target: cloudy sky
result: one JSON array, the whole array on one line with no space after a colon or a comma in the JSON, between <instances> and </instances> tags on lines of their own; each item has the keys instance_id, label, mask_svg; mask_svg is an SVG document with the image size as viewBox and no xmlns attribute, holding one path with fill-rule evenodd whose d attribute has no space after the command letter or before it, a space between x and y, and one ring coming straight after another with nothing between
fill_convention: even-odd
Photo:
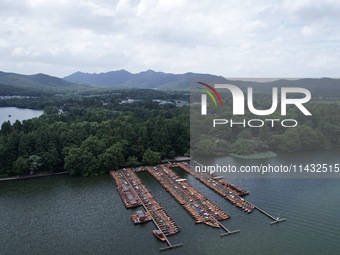
<instances>
[{"instance_id":1,"label":"cloudy sky","mask_svg":"<svg viewBox=\"0 0 340 255\"><path fill-rule=\"evenodd\" d=\"M134 73L149 69L157 71L178 73L193 72L210 73L230 77L339 77L340 67L340 0L287 0L283 1L273 0L215 0L211 1L201 0L0 0L0 71L28 74L43 73L62 77L79 70L90 73L124 69Z\"/></svg>"}]
</instances>

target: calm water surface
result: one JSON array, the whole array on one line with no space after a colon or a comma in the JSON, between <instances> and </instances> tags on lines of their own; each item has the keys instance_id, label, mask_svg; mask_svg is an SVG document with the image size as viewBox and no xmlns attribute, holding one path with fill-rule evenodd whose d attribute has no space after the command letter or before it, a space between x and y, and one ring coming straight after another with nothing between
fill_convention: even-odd
<instances>
[{"instance_id":1,"label":"calm water surface","mask_svg":"<svg viewBox=\"0 0 340 255\"><path fill-rule=\"evenodd\" d=\"M156 239L151 232L155 228L151 222L143 225L133 225L130 219L130 214L137 209L125 209L116 189L113 179L107 175L88 178L60 176L0 183L0 253L5 255L20 254L34 255L57 254L115 254L119 255L142 254L160 254L159 249L166 245ZM277 254L340 254L340 179L236 179L232 181L246 188L251 192L247 199L275 216L286 217L286 222L270 226L270 219L256 211L248 215L229 203L209 189L181 170L175 171L185 178L211 200L231 215L231 219L223 222L230 230L241 229L241 233L220 238L221 230L211 228L205 225L196 225L194 221L156 181L148 172L138 173L143 182L160 202L181 228L181 232L169 238L172 243L183 243L183 247L163 252L165 254L211 254L215 255L224 254L266 254L270 255ZM286 163L292 160L311 160L318 156L329 163L340 160L327 152L314 152L283 155L271 160L277 163ZM214 160L227 163L231 158L225 157ZM234 164L245 164L241 160Z\"/></svg>"},{"instance_id":2,"label":"calm water surface","mask_svg":"<svg viewBox=\"0 0 340 255\"><path fill-rule=\"evenodd\" d=\"M43 111L39 110L26 109L22 109L14 107L0 107L0 125L1 127L2 123L9 120L12 124L17 120L21 121L33 118L38 117L43 114Z\"/></svg>"}]
</instances>

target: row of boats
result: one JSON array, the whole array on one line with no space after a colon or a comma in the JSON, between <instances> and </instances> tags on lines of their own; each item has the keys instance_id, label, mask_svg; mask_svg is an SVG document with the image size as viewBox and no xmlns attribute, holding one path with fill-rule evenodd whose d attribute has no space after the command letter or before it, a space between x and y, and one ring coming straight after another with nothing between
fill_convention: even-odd
<instances>
[{"instance_id":1,"label":"row of boats","mask_svg":"<svg viewBox=\"0 0 340 255\"><path fill-rule=\"evenodd\" d=\"M220 228L220 225L218 221L228 219L229 215L223 211L216 205L205 197L193 187L184 179L182 179L175 174L167 165L159 165L155 167L146 167L146 169L151 175L155 177L158 181L175 199L194 219L196 223L203 223L213 227Z\"/></svg>"},{"instance_id":2,"label":"row of boats","mask_svg":"<svg viewBox=\"0 0 340 255\"><path fill-rule=\"evenodd\" d=\"M157 227L157 230L153 230L153 234L162 241L166 240L165 236L173 235L179 232L180 230L174 221L167 213L162 207L162 205L158 202L141 182L141 181L134 172L130 169L122 169L117 171L111 171L110 174L114 179L117 185L117 189L126 207L126 208L130 208L137 207L142 205L144 207L145 211L140 210L135 213L131 215L131 220L136 224L144 223L153 220L153 221Z\"/></svg>"},{"instance_id":3,"label":"row of boats","mask_svg":"<svg viewBox=\"0 0 340 255\"><path fill-rule=\"evenodd\" d=\"M117 190L126 208L132 208L137 207L142 205L142 203L133 190L132 186L130 186L125 177L123 174L122 170L117 170L119 171L111 171L110 174L114 179L116 183L117 187Z\"/></svg>"},{"instance_id":4,"label":"row of boats","mask_svg":"<svg viewBox=\"0 0 340 255\"><path fill-rule=\"evenodd\" d=\"M202 173L195 172L194 168L191 164L184 162L181 163L172 164L171 167L179 167L196 178L198 180L217 193L222 196L228 201L234 204L245 212L250 214L254 210L255 206L253 204L241 197L250 193L247 190L240 188L230 182L221 176L215 176L211 174L206 173L202 174Z\"/></svg>"},{"instance_id":5,"label":"row of boats","mask_svg":"<svg viewBox=\"0 0 340 255\"><path fill-rule=\"evenodd\" d=\"M182 169L194 177L202 183L247 213L251 213L255 208L275 221L270 224L284 221L285 219L275 218L241 197L250 193L246 190L241 188L233 184L221 176L217 176L213 174L195 172L195 165L198 162L191 162L191 164L184 162L178 162L159 165L154 167L141 167L133 169L128 168L109 172L116 182L118 192L126 208L131 208L143 206L144 210L138 210L131 215L131 219L134 224L139 224L151 221L156 225L157 229L152 231L159 240L167 242L170 248L177 247L180 245L171 245L166 236L174 235L180 231L179 227L142 183L135 172L148 171L174 198L192 217L196 223L202 223L215 228L223 228L227 233L223 235L235 233L239 231L230 231L223 226L219 221L228 219L230 216L219 208L217 205L210 201L193 187L186 180L179 177L172 169L177 167Z\"/></svg>"}]
</instances>

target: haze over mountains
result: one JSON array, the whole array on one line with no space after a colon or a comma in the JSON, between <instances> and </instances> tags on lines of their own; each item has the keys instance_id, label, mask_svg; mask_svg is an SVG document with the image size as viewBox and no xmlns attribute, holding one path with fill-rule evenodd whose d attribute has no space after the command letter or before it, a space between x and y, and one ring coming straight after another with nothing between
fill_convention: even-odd
<instances>
[{"instance_id":1,"label":"haze over mountains","mask_svg":"<svg viewBox=\"0 0 340 255\"><path fill-rule=\"evenodd\" d=\"M285 79L252 79L248 80L244 79L237 80L233 79L227 79L221 76L209 74L192 73L178 74L159 72L149 70L135 74L133 74L125 70L118 70L105 73L93 74L78 72L65 77L64 79L71 82L92 86L120 88L139 88L150 89L173 90L188 90L190 85L199 81L211 84L222 83L226 83L236 85L245 91L247 87L254 87L257 91L266 93L271 92L267 87L306 87L312 92L314 96L331 97L340 97L340 79L323 78L319 79L309 78L289 80Z\"/></svg>"},{"instance_id":2,"label":"haze over mountains","mask_svg":"<svg viewBox=\"0 0 340 255\"><path fill-rule=\"evenodd\" d=\"M225 77L208 74L191 73L177 74L158 72L151 70L144 71L139 73L133 74L125 70L120 70L118 71L113 71L105 73L95 74L97 73L91 74L87 73L77 72L68 76L64 77L65 80L76 83L93 86L104 87L131 88L157 89L168 90L188 90L190 80L191 81L208 81L216 83L226 82Z\"/></svg>"},{"instance_id":3,"label":"haze over mountains","mask_svg":"<svg viewBox=\"0 0 340 255\"><path fill-rule=\"evenodd\" d=\"M121 88L157 89L162 90L189 90L190 84L194 84L199 81L206 82L210 84L223 83L233 84L245 91L249 87L254 87L254 92L269 93L272 91L267 87L307 87L311 92L313 97L324 97L329 98L340 97L340 79L323 78L317 79L274 80L272 79L267 82L263 82L263 78L258 81L248 80L230 80L223 77L215 75L194 73L176 74L160 72L149 70L134 74L124 70L119 70L103 73L89 73L77 72L63 78L60 78L44 74L26 75L12 73L0 72L0 95L39 95L65 93L96 88L108 88L110 89Z\"/></svg>"}]
</instances>

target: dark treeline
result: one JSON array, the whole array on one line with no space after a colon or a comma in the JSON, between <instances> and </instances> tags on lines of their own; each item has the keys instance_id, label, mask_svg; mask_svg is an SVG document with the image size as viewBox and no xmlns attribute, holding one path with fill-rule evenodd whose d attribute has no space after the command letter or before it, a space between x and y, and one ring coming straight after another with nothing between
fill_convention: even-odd
<instances>
[{"instance_id":1,"label":"dark treeline","mask_svg":"<svg viewBox=\"0 0 340 255\"><path fill-rule=\"evenodd\" d=\"M94 88L83 91L78 91L73 93L61 94L55 94L52 96L34 94L31 98L25 99L20 98L8 100L0 100L0 107L10 107L12 106L20 108L26 108L44 110L47 106L61 107L65 104L79 104L83 106L94 106L94 104L100 107L103 102L109 103L112 107L119 107L119 103L124 99L132 98L138 100L149 100L149 102L154 99L169 100L171 101L176 100L189 100L189 95L182 92L165 92L156 90L138 89L122 89Z\"/></svg>"},{"instance_id":2,"label":"dark treeline","mask_svg":"<svg viewBox=\"0 0 340 255\"><path fill-rule=\"evenodd\" d=\"M183 95L152 91L136 91L122 91L109 94L80 96L76 97L52 97L36 99L8 101L6 105L44 109L45 113L42 117L21 122L17 121L12 124L8 122L3 123L0 133L0 175L4 176L28 174L66 169L71 176L79 174L84 176L95 175L126 166L135 166L141 164L155 164L164 158L170 158L187 153L189 149L189 107L177 107L173 104L160 105L150 99L183 99ZM121 100L128 97L139 101L132 103L120 104Z\"/></svg>"}]
</instances>

